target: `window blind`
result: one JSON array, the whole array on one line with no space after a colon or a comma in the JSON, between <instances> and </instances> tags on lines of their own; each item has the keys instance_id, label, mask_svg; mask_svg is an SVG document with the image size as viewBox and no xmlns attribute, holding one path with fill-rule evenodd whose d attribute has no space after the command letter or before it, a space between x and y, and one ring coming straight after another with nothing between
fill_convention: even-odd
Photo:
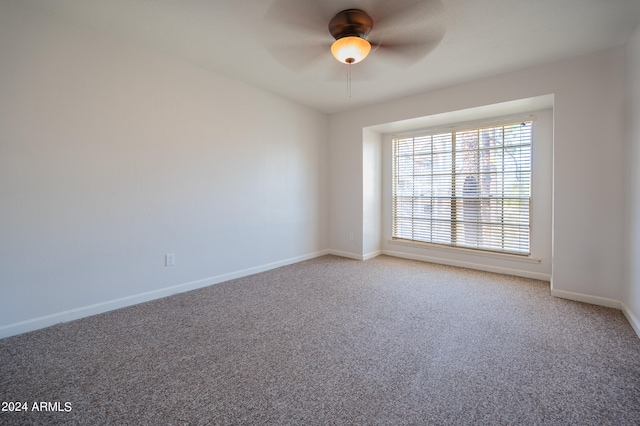
<instances>
[{"instance_id":1,"label":"window blind","mask_svg":"<svg viewBox=\"0 0 640 426\"><path fill-rule=\"evenodd\" d=\"M393 139L393 172L392 193L393 213L392 238L524 255L530 255L532 153L532 121L516 122L476 126L472 128L400 136Z\"/></svg>"}]
</instances>

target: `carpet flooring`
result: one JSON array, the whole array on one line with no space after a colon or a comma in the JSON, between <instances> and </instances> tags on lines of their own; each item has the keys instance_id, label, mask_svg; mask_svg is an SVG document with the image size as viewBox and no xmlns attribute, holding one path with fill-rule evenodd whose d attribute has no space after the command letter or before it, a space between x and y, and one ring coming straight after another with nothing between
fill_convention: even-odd
<instances>
[{"instance_id":1,"label":"carpet flooring","mask_svg":"<svg viewBox=\"0 0 640 426\"><path fill-rule=\"evenodd\" d=\"M0 412L0 425L41 424L350 425L418 425L521 424L640 425L640 341L620 311L551 297L545 282L382 256L363 262L330 255L142 304L0 340L0 402L27 402L27 411Z\"/></svg>"}]
</instances>

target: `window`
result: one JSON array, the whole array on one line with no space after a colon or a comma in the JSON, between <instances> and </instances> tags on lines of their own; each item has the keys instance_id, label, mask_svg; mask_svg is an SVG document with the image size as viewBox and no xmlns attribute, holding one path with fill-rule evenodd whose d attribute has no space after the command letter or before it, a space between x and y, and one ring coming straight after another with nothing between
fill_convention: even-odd
<instances>
[{"instance_id":1,"label":"window","mask_svg":"<svg viewBox=\"0 0 640 426\"><path fill-rule=\"evenodd\" d=\"M441 131L416 133L393 138L392 238L523 255L530 255L532 154L532 121L514 121L504 123Z\"/></svg>"}]
</instances>

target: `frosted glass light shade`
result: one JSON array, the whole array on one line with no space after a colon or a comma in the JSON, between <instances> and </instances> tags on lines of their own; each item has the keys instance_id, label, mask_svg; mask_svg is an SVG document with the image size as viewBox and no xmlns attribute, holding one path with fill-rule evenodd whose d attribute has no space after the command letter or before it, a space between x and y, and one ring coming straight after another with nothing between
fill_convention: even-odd
<instances>
[{"instance_id":1,"label":"frosted glass light shade","mask_svg":"<svg viewBox=\"0 0 640 426\"><path fill-rule=\"evenodd\" d=\"M353 36L349 36L338 39L331 45L331 51L334 57L340 62L348 64L349 63L358 63L367 57L371 50L371 46L369 42L361 37Z\"/></svg>"}]
</instances>

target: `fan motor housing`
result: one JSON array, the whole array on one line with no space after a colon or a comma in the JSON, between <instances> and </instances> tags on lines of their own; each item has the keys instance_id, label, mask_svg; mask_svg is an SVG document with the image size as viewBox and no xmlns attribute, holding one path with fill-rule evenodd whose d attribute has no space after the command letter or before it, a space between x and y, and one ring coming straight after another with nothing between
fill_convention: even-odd
<instances>
[{"instance_id":1,"label":"fan motor housing","mask_svg":"<svg viewBox=\"0 0 640 426\"><path fill-rule=\"evenodd\" d=\"M373 19L365 12L359 9L348 9L340 12L333 17L329 23L329 30L332 36L337 40L344 37L354 36L364 38L369 34L373 26Z\"/></svg>"}]
</instances>

